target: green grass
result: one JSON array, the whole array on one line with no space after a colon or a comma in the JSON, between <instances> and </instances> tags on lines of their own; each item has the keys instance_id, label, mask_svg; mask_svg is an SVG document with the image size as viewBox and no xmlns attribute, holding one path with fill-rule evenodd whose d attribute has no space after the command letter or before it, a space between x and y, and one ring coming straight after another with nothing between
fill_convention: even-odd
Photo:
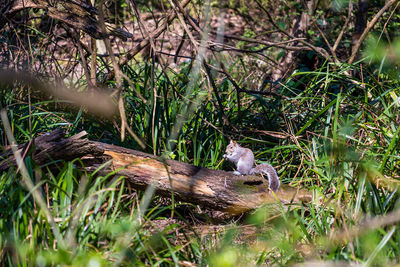
<instances>
[{"instance_id":1,"label":"green grass","mask_svg":"<svg viewBox=\"0 0 400 267\"><path fill-rule=\"evenodd\" d=\"M392 96L400 93L398 87L392 83L377 85L371 78L362 89L359 85L344 86L349 80L324 68L317 72L297 73L288 80L281 93L287 96L279 101L267 101L263 98L243 95L243 102L250 100L248 106L243 106L243 124L263 129L252 123L256 117L280 113L274 120L279 132L288 129L292 138L278 139L269 137L262 142L256 133L240 139L244 145L254 150L258 160L270 162L277 167L283 182L307 188L313 193L313 201L308 204L297 204L287 209L263 207L239 220L230 219L222 224L224 230L217 234L200 234L198 226L211 227L212 220L202 218L193 228L192 215L200 216L193 206L182 203L163 204L163 200L151 192L145 193L131 189L123 177L98 177L80 170L81 161L66 162L56 173L43 166L37 166L28 157L25 162L29 175L47 204L65 245L61 246L43 212L21 181L21 175L12 169L2 175L0 181L0 244L4 266L47 266L62 265L85 266L98 263L102 265L181 265L186 262L216 266L243 266L263 263L285 265L309 259L354 261L370 265L384 265L396 261L399 254L399 232L396 225L384 225L358 233L356 227L376 216L384 216L397 209L397 180L385 183L385 178L396 174L399 168L397 108ZM178 160L210 168L231 168L220 162L228 139L213 127L223 129L214 106L206 99L183 125L171 155ZM187 86L183 80L177 80L175 95L163 87L164 79L157 79L157 94L170 96L159 98L155 108L129 108L143 104L127 87L125 97L127 110L132 116L132 126L148 144L148 152L166 149L168 137L183 107L180 100ZM93 140L102 133L92 119L81 115L48 111L54 103L40 102L32 104L30 116L27 104L13 103L10 95L8 101L8 114L13 132L19 143L29 139L29 122L33 133L59 127L67 122L72 132L87 128ZM231 122L236 122L235 94L231 95L232 88L229 83L222 95L225 106L233 105L226 113ZM120 144L114 131L113 143L137 148L132 138ZM308 82L308 90L297 90L295 81ZM156 230L160 221L167 223L164 229ZM153 126L155 130L155 142L150 137ZM330 90L342 86L340 93ZM146 95L143 88L143 96L152 100L152 95ZM158 114L151 123L154 109ZM235 133L227 131L228 135L235 138ZM342 233L350 233L347 239ZM141 82L137 81L139 91Z\"/></svg>"}]
</instances>

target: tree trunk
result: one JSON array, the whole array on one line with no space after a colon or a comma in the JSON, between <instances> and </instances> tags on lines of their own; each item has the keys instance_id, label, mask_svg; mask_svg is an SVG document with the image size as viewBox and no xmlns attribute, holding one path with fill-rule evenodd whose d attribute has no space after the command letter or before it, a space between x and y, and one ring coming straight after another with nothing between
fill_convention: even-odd
<instances>
[{"instance_id":1,"label":"tree trunk","mask_svg":"<svg viewBox=\"0 0 400 267\"><path fill-rule=\"evenodd\" d=\"M355 29L352 38L352 47L353 51L355 46L358 42L360 37L364 31L366 27L367 23L367 17L369 4L369 0L359 0L358 5L358 7L355 18L356 19L355 24Z\"/></svg>"}]
</instances>

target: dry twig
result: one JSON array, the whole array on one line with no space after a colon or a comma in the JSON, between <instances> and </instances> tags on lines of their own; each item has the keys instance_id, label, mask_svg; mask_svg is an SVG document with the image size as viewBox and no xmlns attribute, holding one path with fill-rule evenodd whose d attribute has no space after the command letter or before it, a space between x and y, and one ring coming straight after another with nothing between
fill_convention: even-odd
<instances>
[{"instance_id":1,"label":"dry twig","mask_svg":"<svg viewBox=\"0 0 400 267\"><path fill-rule=\"evenodd\" d=\"M361 35L356 44L353 48L352 54L349 59L348 62L348 64L352 64L354 61L362 44L370 30L371 30L378 20L384 13L387 9L388 9L395 3L400 0L389 0L385 5L372 19L367 25L364 31Z\"/></svg>"}]
</instances>

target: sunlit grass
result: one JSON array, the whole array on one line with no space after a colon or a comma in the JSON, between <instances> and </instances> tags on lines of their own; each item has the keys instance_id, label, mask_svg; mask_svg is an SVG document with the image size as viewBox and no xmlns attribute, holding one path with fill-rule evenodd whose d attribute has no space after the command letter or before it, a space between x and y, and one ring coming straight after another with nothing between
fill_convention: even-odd
<instances>
[{"instance_id":1,"label":"sunlit grass","mask_svg":"<svg viewBox=\"0 0 400 267\"><path fill-rule=\"evenodd\" d=\"M1 243L5 262L22 265L35 263L40 266L63 264L81 266L97 262L102 265L128 265L133 263L141 265L180 264L187 262L217 266L249 266L262 263L285 265L309 259L354 261L372 264L395 261L398 254L398 227L384 224L371 229L360 231L365 222L376 216L384 216L397 209L397 180L389 177L397 172L398 166L397 126L393 124L396 115L390 92L398 93L396 88L380 88L367 84L363 94L354 95L354 89L343 90L339 93L307 89L291 96L274 108L261 101L253 102L248 118L270 109L285 109L280 117L281 132L287 126L294 130L288 134L301 133L297 139L270 139L275 147L260 145L256 134L248 136L244 145L253 149L259 160L270 162L277 166L283 182L311 189L314 197L312 203L294 205L288 210L263 208L232 225L228 219L224 230L218 234L199 235L198 228L186 229L187 215L175 212L177 220L170 224L171 206L157 204L158 196L139 210L138 206L145 195L130 189L123 177L97 177L80 170L80 161L65 163L63 168L54 174L30 161L29 156L25 161L30 177L35 181L67 245L63 248L59 246L48 222L43 216L40 208L20 181L22 177L13 170L2 174L0 186L1 219ZM172 154L175 159L200 166L230 169L229 165L221 164L221 158L227 139L222 133L217 116L209 116L215 106L203 104L183 127ZM168 106L160 100L161 110L158 143L166 145L168 135L174 123L167 124L166 114L172 122L177 115L177 100L168 99ZM19 110L14 110L10 119L19 141L26 141L29 135L23 124L29 118L34 125L42 124L50 130L52 124L39 116L23 117L19 121ZM297 74L318 83L311 87L330 86L329 71L320 79L315 80L322 72ZM151 123L134 116L132 122L136 129L149 127ZM167 226L160 232L153 229L159 220L167 222ZM83 125L92 123L78 119L75 123ZM364 99L368 100L361 109L357 107ZM326 99L325 104L314 105L322 100ZM92 134L101 133L93 127ZM36 103L42 107L46 103Z\"/></svg>"}]
</instances>

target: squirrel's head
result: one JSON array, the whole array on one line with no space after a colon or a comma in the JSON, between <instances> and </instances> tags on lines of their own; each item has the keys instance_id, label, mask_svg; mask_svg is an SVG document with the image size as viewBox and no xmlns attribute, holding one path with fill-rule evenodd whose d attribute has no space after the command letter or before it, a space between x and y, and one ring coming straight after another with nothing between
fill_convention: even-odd
<instances>
[{"instance_id":1,"label":"squirrel's head","mask_svg":"<svg viewBox=\"0 0 400 267\"><path fill-rule=\"evenodd\" d=\"M226 154L229 155L230 155L235 152L236 149L238 145L236 141L233 141L231 139L229 144L226 148Z\"/></svg>"}]
</instances>

